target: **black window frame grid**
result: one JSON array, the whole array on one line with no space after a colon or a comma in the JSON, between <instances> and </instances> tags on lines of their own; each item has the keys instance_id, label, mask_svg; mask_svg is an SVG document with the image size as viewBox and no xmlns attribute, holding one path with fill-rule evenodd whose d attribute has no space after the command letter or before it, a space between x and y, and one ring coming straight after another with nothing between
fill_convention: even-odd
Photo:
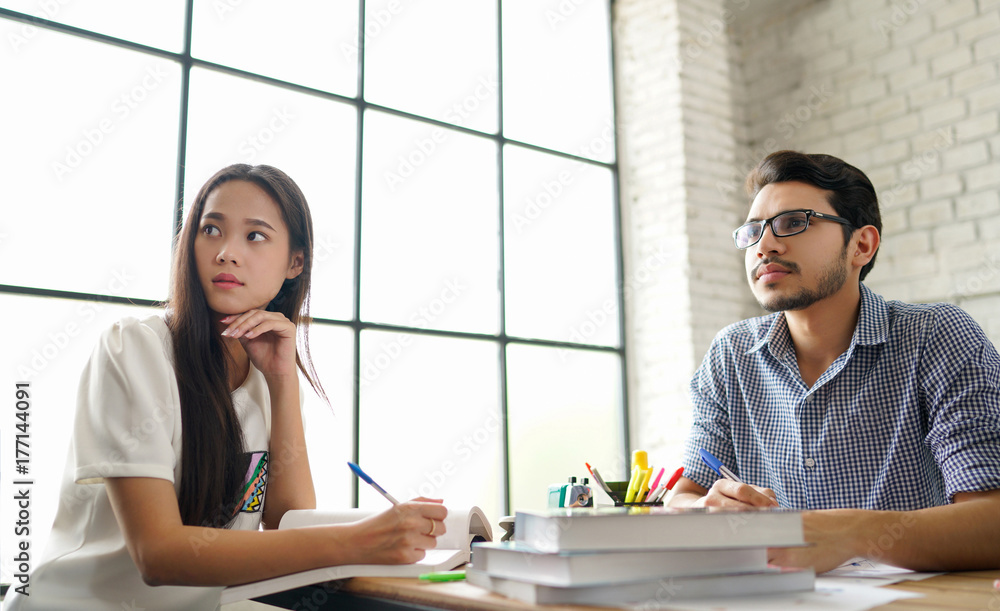
<instances>
[{"instance_id":1,"label":"black window frame grid","mask_svg":"<svg viewBox=\"0 0 1000 611\"><path fill-rule=\"evenodd\" d=\"M357 463L360 451L361 332L368 330L390 331L418 335L490 341L499 347L498 365L501 449L502 453L502 493L505 515L510 513L510 443L507 430L507 346L515 344L618 354L620 366L620 420L624 458L630 456L627 378L624 274L618 155L610 162L603 162L505 137L503 131L503 0L497 0L498 123L496 133L484 132L369 102L364 99L365 57L365 0L358 0L359 16L357 46L358 76L356 96L351 97L322 90L193 57L191 51L193 28L194 0L186 0L182 51L178 53L0 7L0 18L91 40L175 62L181 66L180 103L178 122L178 159L175 185L174 238L183 224L185 176L191 70L196 67L255 81L272 86L351 105L357 109L353 286L353 314L351 320L313 317L313 324L351 328L353 337L352 440L352 459ZM499 332L495 334L453 331L361 321L361 231L363 215L363 164L365 111L369 109L494 141L497 150L499 235ZM612 179L619 341L617 347L511 336L507 334L505 317L504 222L504 170L503 153L505 145L514 145L549 155L610 170ZM161 308L163 301L23 286L0 284L0 300L3 294ZM612 57L610 88L614 92L613 29L609 19L609 53ZM358 507L359 481L352 477L351 503ZM612 117L617 113L613 100Z\"/></svg>"}]
</instances>

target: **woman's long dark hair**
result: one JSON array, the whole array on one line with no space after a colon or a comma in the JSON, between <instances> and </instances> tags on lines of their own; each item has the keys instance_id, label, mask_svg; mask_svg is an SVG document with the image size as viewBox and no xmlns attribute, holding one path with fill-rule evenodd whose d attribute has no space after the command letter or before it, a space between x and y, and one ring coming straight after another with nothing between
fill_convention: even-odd
<instances>
[{"instance_id":1,"label":"woman's long dark hair","mask_svg":"<svg viewBox=\"0 0 1000 611\"><path fill-rule=\"evenodd\" d=\"M286 280L266 309L285 315L297 328L297 365L318 395L327 399L311 361L308 345L308 301L312 263L313 233L311 216L305 197L295 182L282 171L266 165L235 164L219 170L199 191L192 205L175 247L170 295L167 306L167 322L172 338L174 362L180 400L182 424L182 445L179 504L182 521L187 525L222 527L231 525L238 509L237 503L247 468L243 435L228 385L229 357L217 332L197 272L194 246L207 197L218 187L231 179L250 182L265 190L277 204L290 234L290 250L303 252L303 270L296 278Z\"/></svg>"}]
</instances>

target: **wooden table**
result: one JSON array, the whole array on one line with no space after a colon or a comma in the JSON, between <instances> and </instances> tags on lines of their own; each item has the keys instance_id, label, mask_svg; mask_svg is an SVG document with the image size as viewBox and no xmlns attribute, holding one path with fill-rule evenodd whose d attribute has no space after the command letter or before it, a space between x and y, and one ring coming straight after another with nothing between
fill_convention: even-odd
<instances>
[{"instance_id":1,"label":"wooden table","mask_svg":"<svg viewBox=\"0 0 1000 611\"><path fill-rule=\"evenodd\" d=\"M259 599L263 602L289 609L304 611L318 611L323 609L381 611L397 611L405 609L431 610L440 609L459 611L519 611L543 609L550 611L592 611L598 607L552 605L534 606L499 596L465 582L429 583L410 578L354 578L347 580L303 588ZM882 611L926 611L964 609L983 611L1000 611L1000 590L994 588L993 583L1000 578L1000 570L944 574L919 581L907 581L883 587L915 592L926 595L922 598L903 599L876 608Z\"/></svg>"}]
</instances>

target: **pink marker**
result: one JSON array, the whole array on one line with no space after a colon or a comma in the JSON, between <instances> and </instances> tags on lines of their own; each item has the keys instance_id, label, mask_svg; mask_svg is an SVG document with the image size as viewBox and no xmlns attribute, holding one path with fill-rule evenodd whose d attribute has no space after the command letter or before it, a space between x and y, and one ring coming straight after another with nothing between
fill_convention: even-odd
<instances>
[{"instance_id":1,"label":"pink marker","mask_svg":"<svg viewBox=\"0 0 1000 611\"><path fill-rule=\"evenodd\" d=\"M658 484L665 470L664 468L661 468L655 479L653 481L649 488L651 492L652 491L656 490Z\"/></svg>"}]
</instances>

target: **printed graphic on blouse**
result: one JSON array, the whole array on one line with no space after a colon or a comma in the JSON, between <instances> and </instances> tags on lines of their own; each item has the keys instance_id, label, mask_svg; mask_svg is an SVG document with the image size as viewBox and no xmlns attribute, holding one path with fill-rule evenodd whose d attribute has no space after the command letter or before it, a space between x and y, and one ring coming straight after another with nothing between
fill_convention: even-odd
<instances>
[{"instance_id":1,"label":"printed graphic on blouse","mask_svg":"<svg viewBox=\"0 0 1000 611\"><path fill-rule=\"evenodd\" d=\"M241 497L238 506L238 512L249 513L256 513L261 511L266 487L268 460L268 452L264 451L246 453L249 464Z\"/></svg>"}]
</instances>

